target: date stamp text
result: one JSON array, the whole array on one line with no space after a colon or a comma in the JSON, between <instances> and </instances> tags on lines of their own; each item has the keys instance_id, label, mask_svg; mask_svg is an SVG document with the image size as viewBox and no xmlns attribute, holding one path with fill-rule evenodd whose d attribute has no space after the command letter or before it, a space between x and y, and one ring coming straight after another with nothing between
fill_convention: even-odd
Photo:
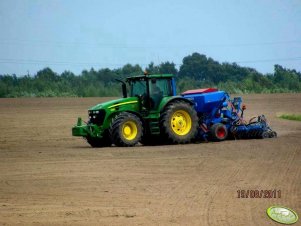
<instances>
[{"instance_id":1,"label":"date stamp text","mask_svg":"<svg viewBox=\"0 0 301 226\"><path fill-rule=\"evenodd\" d=\"M264 198L268 199L273 198L281 198L281 190L274 189L268 190L256 190L258 189L253 190L249 190L239 189L241 190L237 190L237 198Z\"/></svg>"}]
</instances>

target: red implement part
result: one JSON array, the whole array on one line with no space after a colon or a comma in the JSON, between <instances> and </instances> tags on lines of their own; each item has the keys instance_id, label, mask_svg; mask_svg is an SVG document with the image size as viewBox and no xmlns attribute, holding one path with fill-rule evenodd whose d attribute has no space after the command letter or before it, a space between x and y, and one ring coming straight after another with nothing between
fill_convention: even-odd
<instances>
[{"instance_id":1,"label":"red implement part","mask_svg":"<svg viewBox=\"0 0 301 226\"><path fill-rule=\"evenodd\" d=\"M218 129L216 133L217 137L221 139L224 139L226 135L226 132L224 128L222 127L218 128Z\"/></svg>"},{"instance_id":2,"label":"red implement part","mask_svg":"<svg viewBox=\"0 0 301 226\"><path fill-rule=\"evenodd\" d=\"M182 95L197 94L207 93L212 92L218 91L218 89L214 88L203 88L205 89L200 89L188 90L180 94Z\"/></svg>"}]
</instances>

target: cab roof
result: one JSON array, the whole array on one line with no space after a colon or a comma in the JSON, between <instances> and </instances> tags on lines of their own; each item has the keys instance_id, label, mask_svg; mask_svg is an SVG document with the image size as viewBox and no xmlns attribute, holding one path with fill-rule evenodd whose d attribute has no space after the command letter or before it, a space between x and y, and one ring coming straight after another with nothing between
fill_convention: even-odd
<instances>
[{"instance_id":1,"label":"cab roof","mask_svg":"<svg viewBox=\"0 0 301 226\"><path fill-rule=\"evenodd\" d=\"M171 78L175 76L172 74L149 74L145 75L131 76L126 78L127 82L129 80L136 80L148 78Z\"/></svg>"}]
</instances>

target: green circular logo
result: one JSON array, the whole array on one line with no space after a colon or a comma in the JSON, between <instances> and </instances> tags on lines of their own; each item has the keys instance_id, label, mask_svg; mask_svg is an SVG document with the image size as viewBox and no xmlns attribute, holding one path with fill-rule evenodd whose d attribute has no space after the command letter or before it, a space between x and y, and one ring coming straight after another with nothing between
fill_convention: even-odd
<instances>
[{"instance_id":1,"label":"green circular logo","mask_svg":"<svg viewBox=\"0 0 301 226\"><path fill-rule=\"evenodd\" d=\"M298 220L298 216L296 212L289 208L282 206L272 206L267 209L267 215L273 220L279 223L286 224L293 224L297 222Z\"/></svg>"}]
</instances>

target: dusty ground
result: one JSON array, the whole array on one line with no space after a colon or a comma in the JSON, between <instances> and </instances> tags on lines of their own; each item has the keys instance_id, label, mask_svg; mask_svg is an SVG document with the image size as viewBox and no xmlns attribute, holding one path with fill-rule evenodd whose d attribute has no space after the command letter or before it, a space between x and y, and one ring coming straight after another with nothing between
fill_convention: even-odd
<instances>
[{"instance_id":1,"label":"dusty ground","mask_svg":"<svg viewBox=\"0 0 301 226\"><path fill-rule=\"evenodd\" d=\"M216 143L146 147L140 146L132 148L114 148L92 149L82 139L71 137L71 128L79 115L85 117L88 107L105 100L101 98L0 99L1 134L0 143L0 225L63 225L183 225L278 225L267 217L265 212L268 207L275 204L289 206L301 215L301 122L289 121L277 119L276 115L280 113L301 112L301 94L278 94L276 95L248 95L244 97L247 108L247 117L260 114L266 114L272 127L279 133L278 139L228 141ZM272 189L281 190L281 198L247 198L241 199L237 198L237 190L261 190Z\"/></svg>"}]
</instances>

